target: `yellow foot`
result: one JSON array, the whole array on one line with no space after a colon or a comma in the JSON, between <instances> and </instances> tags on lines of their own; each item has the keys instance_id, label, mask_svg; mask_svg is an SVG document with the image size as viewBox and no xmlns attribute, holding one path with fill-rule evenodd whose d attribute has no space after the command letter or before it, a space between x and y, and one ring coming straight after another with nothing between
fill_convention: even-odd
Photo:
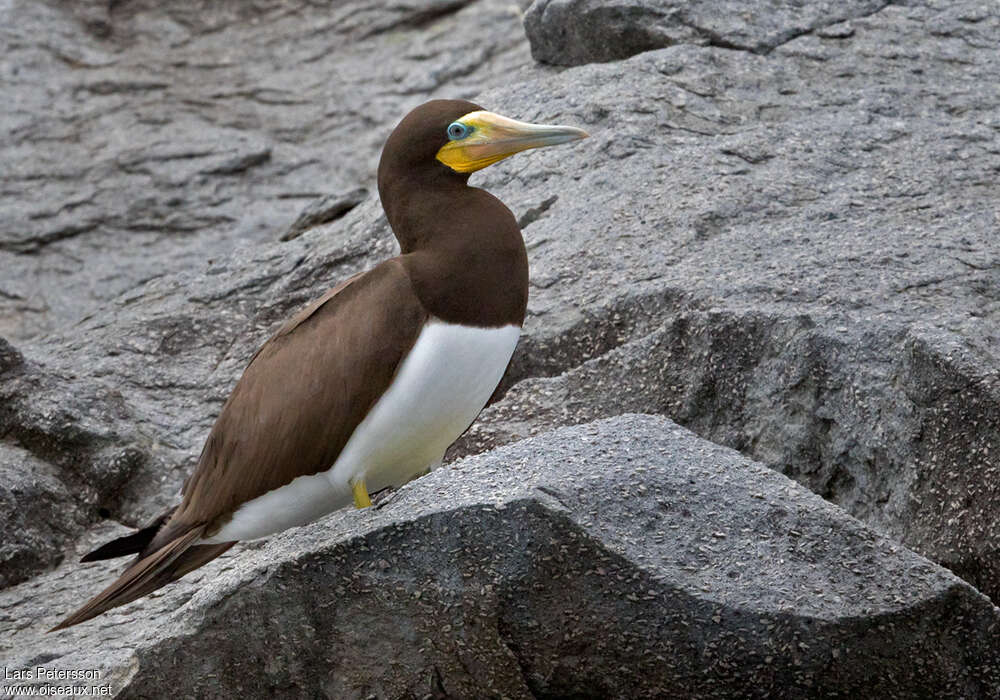
<instances>
[{"instance_id":1,"label":"yellow foot","mask_svg":"<svg viewBox=\"0 0 1000 700\"><path fill-rule=\"evenodd\" d=\"M355 506L360 509L370 507L372 504L364 482L363 480L358 480L352 484L352 489Z\"/></svg>"}]
</instances>

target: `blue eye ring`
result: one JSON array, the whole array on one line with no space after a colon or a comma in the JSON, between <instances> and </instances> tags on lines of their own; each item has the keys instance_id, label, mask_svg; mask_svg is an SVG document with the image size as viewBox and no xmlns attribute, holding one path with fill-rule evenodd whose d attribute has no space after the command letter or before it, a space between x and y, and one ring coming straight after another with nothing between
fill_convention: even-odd
<instances>
[{"instance_id":1,"label":"blue eye ring","mask_svg":"<svg viewBox=\"0 0 1000 700\"><path fill-rule=\"evenodd\" d=\"M453 141L462 139L468 136L472 132L472 128L461 122L457 121L451 123L447 128L447 135L449 139Z\"/></svg>"}]
</instances>

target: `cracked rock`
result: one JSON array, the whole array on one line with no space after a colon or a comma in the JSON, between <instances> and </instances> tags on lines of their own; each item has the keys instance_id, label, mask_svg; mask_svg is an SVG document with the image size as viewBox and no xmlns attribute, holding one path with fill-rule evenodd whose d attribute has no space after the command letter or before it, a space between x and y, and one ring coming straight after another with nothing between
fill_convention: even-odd
<instances>
[{"instance_id":1,"label":"cracked rock","mask_svg":"<svg viewBox=\"0 0 1000 700\"><path fill-rule=\"evenodd\" d=\"M342 217L359 204L368 196L368 189L358 188L348 192L328 195L318 199L306 207L281 238L282 242L292 240L311 228L332 222Z\"/></svg>"},{"instance_id":2,"label":"cracked rock","mask_svg":"<svg viewBox=\"0 0 1000 700\"><path fill-rule=\"evenodd\" d=\"M786 0L763 3L709 0L686 2L674 0L535 0L525 15L525 28L531 44L532 56L538 61L559 65L577 65L594 62L620 60L645 51L681 44L707 45L764 54L797 37L819 30L823 36L843 38L851 35L843 23L849 19L868 16L888 5L888 0L852 0L848 2L795 2ZM839 25L837 29L822 32L833 25Z\"/></svg>"}]
</instances>

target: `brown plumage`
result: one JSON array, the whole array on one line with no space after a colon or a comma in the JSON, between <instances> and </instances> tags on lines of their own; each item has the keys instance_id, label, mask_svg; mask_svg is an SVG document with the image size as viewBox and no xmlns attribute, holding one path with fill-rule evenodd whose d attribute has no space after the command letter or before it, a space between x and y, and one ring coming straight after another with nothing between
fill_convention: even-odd
<instances>
[{"instance_id":1,"label":"brown plumage","mask_svg":"<svg viewBox=\"0 0 1000 700\"><path fill-rule=\"evenodd\" d=\"M84 562L135 553L137 557L110 586L52 629L69 627L149 593L222 554L236 542L204 542L219 532L242 505L302 477L328 471L358 426L392 382L399 367L429 320L486 328L523 323L528 293L527 257L518 226L511 212L494 196L467 185L468 173L458 173L436 157L449 139L446 130L452 122L483 108L465 101L437 100L418 107L399 124L386 143L378 171L379 193L391 226L401 245L401 254L341 283L290 319L254 354L208 436L195 470L183 487L181 503L135 533L109 543L84 557Z\"/></svg>"}]
</instances>

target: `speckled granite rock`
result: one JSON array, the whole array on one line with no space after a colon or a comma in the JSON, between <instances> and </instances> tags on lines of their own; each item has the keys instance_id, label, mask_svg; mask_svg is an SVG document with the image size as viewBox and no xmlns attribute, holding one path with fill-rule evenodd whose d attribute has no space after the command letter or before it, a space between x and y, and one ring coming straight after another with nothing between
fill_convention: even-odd
<instances>
[{"instance_id":1,"label":"speckled granite rock","mask_svg":"<svg viewBox=\"0 0 1000 700\"><path fill-rule=\"evenodd\" d=\"M0 510L6 521L0 532L0 587L23 581L38 572L61 562L67 544L73 542L88 525L107 516L133 493L132 480L149 480L153 468L139 438L123 418L128 416L119 391L91 379L50 372L29 361L5 339L0 338Z\"/></svg>"},{"instance_id":2,"label":"speckled granite rock","mask_svg":"<svg viewBox=\"0 0 1000 700\"><path fill-rule=\"evenodd\" d=\"M22 633L7 666L24 667L44 648L44 665L54 668L102 668L120 697L158 697L169 684L173 696L334 697L676 697L709 698L754 697L991 697L1000 691L1000 651L994 643L1000 611L962 580L871 530L793 482L727 449L712 445L661 417L627 416L560 430L454 464L404 488L380 511L349 511L279 536L256 553L240 552L155 597L46 639L36 634L65 610L38 601L8 608L17 591L0 592L0 608L36 622ZM90 577L62 570L45 576L76 590Z\"/></svg>"}]
</instances>

